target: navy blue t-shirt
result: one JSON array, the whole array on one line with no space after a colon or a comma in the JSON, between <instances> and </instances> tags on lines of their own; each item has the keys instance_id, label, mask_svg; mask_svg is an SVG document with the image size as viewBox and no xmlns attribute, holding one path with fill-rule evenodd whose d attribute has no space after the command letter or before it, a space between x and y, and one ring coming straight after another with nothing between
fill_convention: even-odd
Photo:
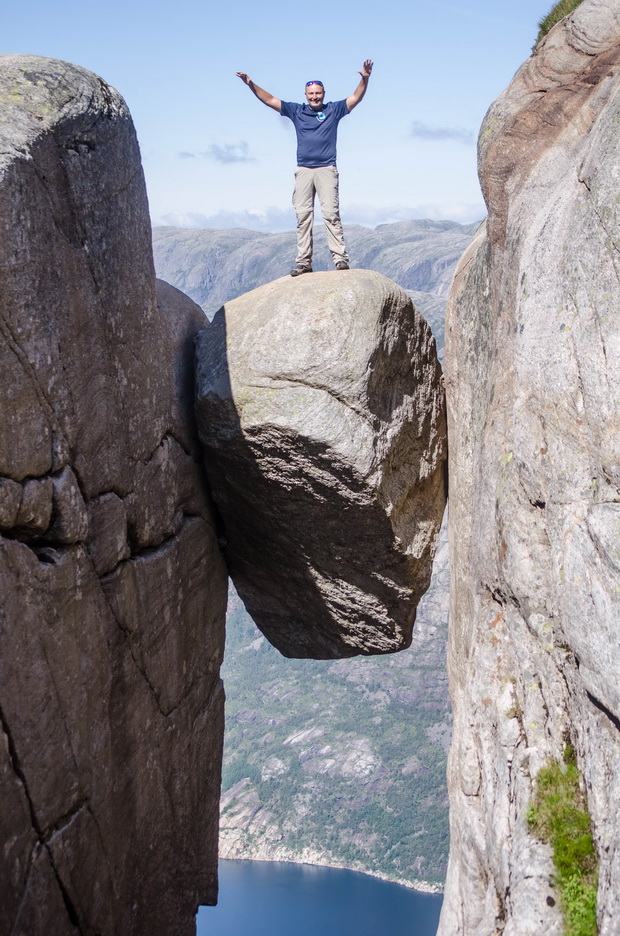
<instances>
[{"instance_id":1,"label":"navy blue t-shirt","mask_svg":"<svg viewBox=\"0 0 620 936\"><path fill-rule=\"evenodd\" d=\"M297 135L297 165L312 168L336 165L336 152L337 130L339 121L349 113L345 99L337 102L327 102L320 111L314 111L309 105L290 102L281 102L281 115L291 119L295 127Z\"/></svg>"}]
</instances>

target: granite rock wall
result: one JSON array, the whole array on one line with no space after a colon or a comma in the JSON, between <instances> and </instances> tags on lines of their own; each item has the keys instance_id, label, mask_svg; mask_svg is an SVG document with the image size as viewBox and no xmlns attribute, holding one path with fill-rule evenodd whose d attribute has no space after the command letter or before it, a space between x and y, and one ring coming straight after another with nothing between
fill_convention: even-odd
<instances>
[{"instance_id":1,"label":"granite rock wall","mask_svg":"<svg viewBox=\"0 0 620 936\"><path fill-rule=\"evenodd\" d=\"M586 0L548 35L486 115L479 139L479 173L490 216L459 264L448 307L445 366L450 448L450 538L452 569L449 658L454 727L449 773L451 808L451 856L439 934L469 936L559 934L563 928L550 847L529 834L526 817L540 769L551 760L560 760L568 742L575 748L599 861L598 923L601 936L618 933L620 860L620 694L620 564L618 558L620 522L620 308L618 297L620 234L620 3L616 0Z\"/></svg>"},{"instance_id":2,"label":"granite rock wall","mask_svg":"<svg viewBox=\"0 0 620 936\"><path fill-rule=\"evenodd\" d=\"M193 337L206 322L200 308L166 283L156 290L144 180L132 122L123 99L97 76L66 63L26 55L0 57L0 502L0 841L0 933L15 936L55 933L191 934L197 904L214 902L217 890L217 817L223 729L223 693L219 672L223 650L227 576L218 548L196 443L193 413Z\"/></svg>"}]
</instances>

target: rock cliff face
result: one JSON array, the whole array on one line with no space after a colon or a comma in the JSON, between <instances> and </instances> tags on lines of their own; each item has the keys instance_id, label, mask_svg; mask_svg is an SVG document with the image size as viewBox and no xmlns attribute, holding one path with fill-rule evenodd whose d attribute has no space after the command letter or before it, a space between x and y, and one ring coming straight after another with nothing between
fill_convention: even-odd
<instances>
[{"instance_id":1,"label":"rock cliff face","mask_svg":"<svg viewBox=\"0 0 620 936\"><path fill-rule=\"evenodd\" d=\"M575 747L599 860L598 921L601 936L617 933L620 914L620 694L620 598L620 446L618 428L620 397L620 320L618 298L620 231L618 168L620 160L620 4L615 0L585 0L571 17L556 26L487 114L480 136L479 167L490 219L460 263L449 305L446 333L446 367L450 444L450 538L453 563L449 671L454 708L454 730L449 773L452 845L440 934L471 936L559 933L562 927L550 848L530 835L525 818L539 771L549 760L559 760L568 741Z\"/></svg>"},{"instance_id":2,"label":"rock cliff face","mask_svg":"<svg viewBox=\"0 0 620 936\"><path fill-rule=\"evenodd\" d=\"M164 283L156 296L147 205L136 139L126 106L118 94L97 77L67 63L24 56L0 57L0 495L0 841L0 934L148 933L190 934L197 903L213 902L216 891L217 811L224 701L218 669L222 658L226 583L198 461L192 412L191 343L205 317L191 301Z\"/></svg>"},{"instance_id":3,"label":"rock cliff face","mask_svg":"<svg viewBox=\"0 0 620 936\"><path fill-rule=\"evenodd\" d=\"M403 290L377 273L351 270L345 273L317 273L296 279L285 277L224 305L198 343L197 413L211 487L225 522L229 568L236 587L255 622L275 646L288 656L322 658L392 652L409 645L416 604L428 586L437 535L445 504L444 465L446 451L443 390L432 333Z\"/></svg>"}]
</instances>

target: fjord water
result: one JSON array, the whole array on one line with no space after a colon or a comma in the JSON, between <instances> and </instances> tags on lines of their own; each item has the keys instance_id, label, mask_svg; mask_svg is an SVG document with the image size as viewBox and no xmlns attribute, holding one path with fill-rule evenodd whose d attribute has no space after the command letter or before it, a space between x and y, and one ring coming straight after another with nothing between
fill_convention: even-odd
<instances>
[{"instance_id":1,"label":"fjord water","mask_svg":"<svg viewBox=\"0 0 620 936\"><path fill-rule=\"evenodd\" d=\"M290 863L230 860L221 860L219 866L220 889L218 907L201 907L197 919L197 936L323 936L435 936L442 902L441 895L425 894L357 872Z\"/></svg>"}]
</instances>

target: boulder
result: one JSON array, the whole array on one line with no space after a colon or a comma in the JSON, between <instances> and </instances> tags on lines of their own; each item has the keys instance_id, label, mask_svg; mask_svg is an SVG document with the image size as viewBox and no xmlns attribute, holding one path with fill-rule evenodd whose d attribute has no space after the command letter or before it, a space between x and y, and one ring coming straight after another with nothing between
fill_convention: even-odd
<instances>
[{"instance_id":1,"label":"boulder","mask_svg":"<svg viewBox=\"0 0 620 936\"><path fill-rule=\"evenodd\" d=\"M442 379L432 333L403 290L376 272L353 270L279 279L226 304L197 340L197 416L211 488L225 527L226 555L232 579L247 609L269 640L286 656L324 658L392 652L409 645L417 602L428 586L437 535L445 504L446 438Z\"/></svg>"},{"instance_id":2,"label":"boulder","mask_svg":"<svg viewBox=\"0 0 620 936\"><path fill-rule=\"evenodd\" d=\"M137 143L128 109L119 94L94 74L64 62L28 56L1 56L0 61L0 467L0 841L0 934L191 934L197 904L214 902L217 890L217 816L223 730L223 693L218 673L223 651L227 575L218 550L211 510L205 494L193 414L193 336L206 320L197 305L164 283L156 292L147 202Z\"/></svg>"},{"instance_id":3,"label":"boulder","mask_svg":"<svg viewBox=\"0 0 620 936\"><path fill-rule=\"evenodd\" d=\"M619 754L620 590L617 535L620 528L620 321L618 299L620 120L620 3L616 0L586 0L548 34L489 112L480 131L479 170L490 218L460 262L448 308L445 361L450 443L450 538L452 569L449 662L454 728L449 774L451 809L451 855L439 934L481 936L564 932L550 846L529 833L527 815L540 769L550 761L561 761L567 742L575 748L599 861L598 932L603 936L617 934L620 912L620 758Z\"/></svg>"}]
</instances>

